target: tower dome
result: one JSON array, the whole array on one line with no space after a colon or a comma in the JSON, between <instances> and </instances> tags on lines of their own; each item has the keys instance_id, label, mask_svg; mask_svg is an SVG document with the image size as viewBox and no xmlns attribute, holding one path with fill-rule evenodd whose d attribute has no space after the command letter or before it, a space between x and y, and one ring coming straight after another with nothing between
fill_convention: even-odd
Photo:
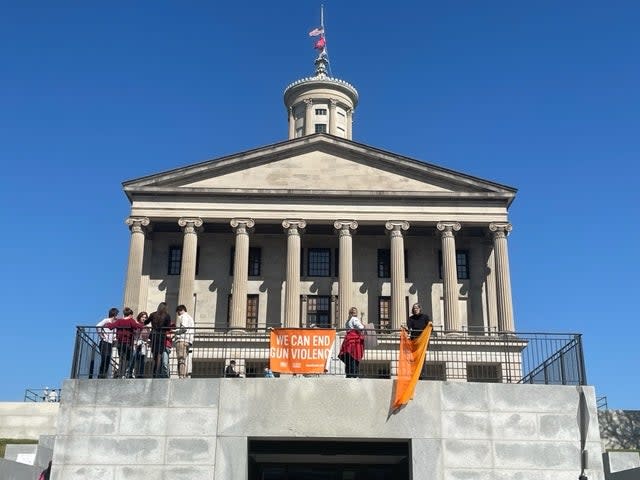
<instances>
[{"instance_id":1,"label":"tower dome","mask_svg":"<svg viewBox=\"0 0 640 480\"><path fill-rule=\"evenodd\" d=\"M303 78L290 84L284 91L284 102L288 112L289 133L287 138L292 139L316 133L325 133L352 140L352 125L353 113L358 101L358 94L355 88L347 82L329 75L329 62L324 34L324 26L309 33L319 32L320 39L316 43L316 48L321 50L315 61L315 76Z\"/></svg>"}]
</instances>

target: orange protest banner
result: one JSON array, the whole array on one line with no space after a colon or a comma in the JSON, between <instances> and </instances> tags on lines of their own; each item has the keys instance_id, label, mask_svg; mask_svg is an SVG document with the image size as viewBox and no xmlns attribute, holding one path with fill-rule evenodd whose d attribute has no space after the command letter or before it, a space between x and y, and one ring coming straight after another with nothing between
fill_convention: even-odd
<instances>
[{"instance_id":1,"label":"orange protest banner","mask_svg":"<svg viewBox=\"0 0 640 480\"><path fill-rule=\"evenodd\" d=\"M399 359L398 362L398 374L396 382L395 398L394 399L392 409L395 410L408 403L413 397L415 388L420 376L424 362L433 325L429 324L416 340L410 340L405 329L401 330Z\"/></svg>"},{"instance_id":2,"label":"orange protest banner","mask_svg":"<svg viewBox=\"0 0 640 480\"><path fill-rule=\"evenodd\" d=\"M336 334L335 329L321 329L317 328L303 329L287 329L281 328L272 330L270 334L270 369L275 372L284 373L324 373L327 362L331 355Z\"/></svg>"}]
</instances>

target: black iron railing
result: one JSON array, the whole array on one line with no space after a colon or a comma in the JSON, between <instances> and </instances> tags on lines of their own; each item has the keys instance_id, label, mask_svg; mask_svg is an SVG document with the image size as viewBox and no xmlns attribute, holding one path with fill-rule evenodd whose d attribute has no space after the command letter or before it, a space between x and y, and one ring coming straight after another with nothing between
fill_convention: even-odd
<instances>
[{"instance_id":1,"label":"black iron railing","mask_svg":"<svg viewBox=\"0 0 640 480\"><path fill-rule=\"evenodd\" d=\"M229 376L229 366L242 377L264 377L270 360L269 331L265 329L243 332L214 328L200 327L193 329L193 338L181 373L176 352L180 347L172 342L173 330L166 331L163 347L153 346L154 336L144 329L133 333L127 345L119 344L115 334L105 351L104 330L80 326L77 330L71 377L80 379L99 378L199 377L208 378ZM498 333L494 331L446 332L433 330L422 373L422 379L439 380L459 380L504 383L530 383L578 385L587 384L580 334L515 333ZM399 331L377 331L376 340L365 349L364 357L360 363L358 376L368 378L391 378L397 375L399 343ZM336 341L327 360L324 375L345 376L345 365L337 357L345 331L338 328L336 332Z\"/></svg>"},{"instance_id":2,"label":"black iron railing","mask_svg":"<svg viewBox=\"0 0 640 480\"><path fill-rule=\"evenodd\" d=\"M61 389L59 388L50 388L47 387L39 389L25 389L24 400L26 402L52 402L52 403L60 401Z\"/></svg>"}]
</instances>

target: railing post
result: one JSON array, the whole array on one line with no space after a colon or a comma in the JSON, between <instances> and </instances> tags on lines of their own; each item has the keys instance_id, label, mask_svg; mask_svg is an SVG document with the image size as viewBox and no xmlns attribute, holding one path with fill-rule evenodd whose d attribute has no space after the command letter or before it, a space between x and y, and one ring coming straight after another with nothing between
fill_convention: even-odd
<instances>
[{"instance_id":1,"label":"railing post","mask_svg":"<svg viewBox=\"0 0 640 480\"><path fill-rule=\"evenodd\" d=\"M83 327L76 327L76 336L75 341L74 354L72 362L72 367L70 377L72 379L76 379L78 374L78 365L80 353L79 351L81 347L80 342L80 329Z\"/></svg>"},{"instance_id":2,"label":"railing post","mask_svg":"<svg viewBox=\"0 0 640 480\"><path fill-rule=\"evenodd\" d=\"M577 342L578 359L579 363L580 385L587 385L586 371L584 363L584 356L583 351L581 334L576 334L575 338Z\"/></svg>"}]
</instances>

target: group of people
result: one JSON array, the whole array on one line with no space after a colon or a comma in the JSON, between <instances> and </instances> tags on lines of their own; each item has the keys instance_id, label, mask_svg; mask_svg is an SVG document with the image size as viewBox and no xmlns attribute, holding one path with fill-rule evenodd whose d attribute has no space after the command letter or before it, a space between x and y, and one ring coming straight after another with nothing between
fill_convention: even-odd
<instances>
[{"instance_id":1,"label":"group of people","mask_svg":"<svg viewBox=\"0 0 640 480\"><path fill-rule=\"evenodd\" d=\"M360 362L364 356L366 327L358 317L358 308L352 307L349 311L349 318L345 326L347 330L345 337L342 343L338 357L345 365L346 378L355 378L359 376L359 368ZM420 304L416 303L412 306L412 314L407 321L407 327L411 340L418 338L425 328L431 323L431 319L427 315L422 312L422 308Z\"/></svg>"},{"instance_id":2,"label":"group of people","mask_svg":"<svg viewBox=\"0 0 640 480\"><path fill-rule=\"evenodd\" d=\"M179 305L176 310L176 322L173 322L168 312L166 303L161 302L156 311L148 314L142 310L134 319L134 311L126 306L123 311L123 317L118 317L119 312L118 308L110 308L107 317L99 322L96 326L100 340L99 344L100 362L98 378L106 378L111 365L114 343L117 348L119 358L117 371L114 370L114 377L133 378L145 378L146 358L152 358L153 367L152 374L153 378L169 378L169 359L172 348L175 348L178 361L178 373L180 378L187 377L187 359L192 347L194 336L194 322L184 305Z\"/></svg>"},{"instance_id":3,"label":"group of people","mask_svg":"<svg viewBox=\"0 0 640 480\"><path fill-rule=\"evenodd\" d=\"M176 308L177 320L173 323L165 302L161 302L156 311L149 315L144 311L139 313L135 319L133 309L124 307L123 317L118 318L118 308L110 308L108 316L96 325L100 339L99 348L101 360L98 378L106 378L111 364L114 342L117 346L119 360L117 372L113 377L136 378L144 378L146 359L150 356L153 360L153 368L152 377L157 378L169 378L169 359L173 347L176 351L179 378L185 378L187 374L187 359L194 341L194 321L183 304ZM364 356L366 328L358 316L358 308L352 307L349 311L349 318L345 325L347 332L341 345L338 357L345 365L346 378L355 378L359 376L359 365ZM411 340L418 337L431 321L429 317L423 313L421 305L417 303L412 306L412 315L408 318L407 326ZM235 371L235 361L232 360L225 369L224 376L233 378L241 375ZM272 377L273 373L265 370L265 377Z\"/></svg>"}]
</instances>

